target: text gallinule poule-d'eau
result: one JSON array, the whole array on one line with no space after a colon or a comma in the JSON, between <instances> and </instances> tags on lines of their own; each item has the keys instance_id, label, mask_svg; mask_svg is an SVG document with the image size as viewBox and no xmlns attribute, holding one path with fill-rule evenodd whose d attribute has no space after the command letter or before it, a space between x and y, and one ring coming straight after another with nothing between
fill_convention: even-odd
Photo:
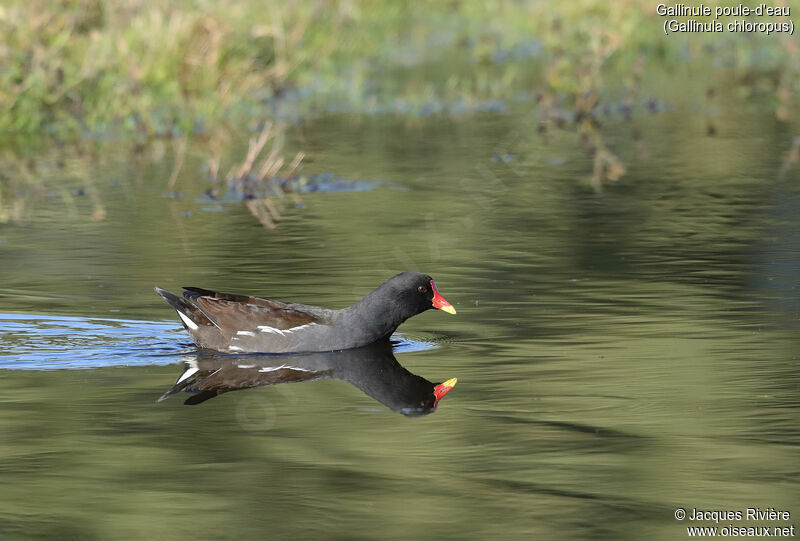
<instances>
[{"instance_id":1,"label":"text gallinule poule-d'eau","mask_svg":"<svg viewBox=\"0 0 800 541\"><path fill-rule=\"evenodd\" d=\"M187 331L198 346L225 352L284 353L333 351L359 347L388 338L406 319L430 309L436 308L452 314L457 312L439 293L431 276L415 272L403 272L391 278L358 302L346 308L335 310L301 304L281 302L250 296L223 293L192 287L184 288L182 297L160 288L154 288L176 311Z\"/></svg>"}]
</instances>

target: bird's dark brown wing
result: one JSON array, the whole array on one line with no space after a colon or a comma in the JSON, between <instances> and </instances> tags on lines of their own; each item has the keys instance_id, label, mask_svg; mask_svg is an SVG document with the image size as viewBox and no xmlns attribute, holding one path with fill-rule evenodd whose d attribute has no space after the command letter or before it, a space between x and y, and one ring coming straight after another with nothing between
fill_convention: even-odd
<instances>
[{"instance_id":1,"label":"bird's dark brown wing","mask_svg":"<svg viewBox=\"0 0 800 541\"><path fill-rule=\"evenodd\" d=\"M322 313L316 314L308 310L302 305L289 304L256 297L223 293L199 288L184 288L184 297L198 307L222 331L248 330L261 326L269 327L280 330L286 330L313 323L318 324L328 324L327 320Z\"/></svg>"},{"instance_id":2,"label":"bird's dark brown wing","mask_svg":"<svg viewBox=\"0 0 800 541\"><path fill-rule=\"evenodd\" d=\"M226 293L194 287L184 287L183 296L188 299L195 300L204 297L251 305L260 306L276 309L282 309L288 307L287 303L250 296Z\"/></svg>"}]
</instances>

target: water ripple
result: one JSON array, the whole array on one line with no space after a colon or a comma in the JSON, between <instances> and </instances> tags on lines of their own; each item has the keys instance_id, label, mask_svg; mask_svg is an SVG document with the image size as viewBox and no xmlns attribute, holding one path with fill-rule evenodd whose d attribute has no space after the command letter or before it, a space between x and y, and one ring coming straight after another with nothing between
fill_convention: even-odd
<instances>
[{"instance_id":1,"label":"water ripple","mask_svg":"<svg viewBox=\"0 0 800 541\"><path fill-rule=\"evenodd\" d=\"M167 365L177 362L176 356L186 351L186 338L181 328L170 322L156 322L132 320L21 314L0 314L0 369L26 369L31 370L80 369L111 366Z\"/></svg>"}]
</instances>

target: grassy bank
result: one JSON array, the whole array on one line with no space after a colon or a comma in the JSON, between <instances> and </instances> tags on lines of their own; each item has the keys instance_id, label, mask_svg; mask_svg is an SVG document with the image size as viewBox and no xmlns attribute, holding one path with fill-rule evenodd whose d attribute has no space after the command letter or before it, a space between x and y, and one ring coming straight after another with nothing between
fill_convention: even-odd
<instances>
[{"instance_id":1,"label":"grassy bank","mask_svg":"<svg viewBox=\"0 0 800 541\"><path fill-rule=\"evenodd\" d=\"M771 71L769 86L793 93L795 73L785 66L798 66L796 48L782 36L756 38L731 35L715 36L717 46L709 49L707 36L665 37L651 1L631 0L611 4L589 0L562 3L501 1L487 2L314 1L292 2L247 0L230 4L198 1L11 0L0 7L0 30L6 38L0 48L0 133L85 134L117 130L147 137L207 130L259 114L268 116L282 96L292 95L295 117L301 117L317 104L334 101L346 103L349 109L373 110L385 101L402 97L409 105L396 106L394 112L413 112L436 100L477 105L521 89L565 96L574 106L580 95L599 94L612 84L629 86L642 76L641 64L652 62L690 62L698 58L719 57L718 63L741 69L763 86L758 72ZM577 107L592 107L595 97Z\"/></svg>"}]
</instances>

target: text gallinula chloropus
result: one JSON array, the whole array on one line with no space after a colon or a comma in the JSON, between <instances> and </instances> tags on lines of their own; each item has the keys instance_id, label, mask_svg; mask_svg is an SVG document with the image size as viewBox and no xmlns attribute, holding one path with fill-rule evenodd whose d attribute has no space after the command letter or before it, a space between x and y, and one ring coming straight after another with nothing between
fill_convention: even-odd
<instances>
[{"instance_id":1,"label":"text gallinula chloropus","mask_svg":"<svg viewBox=\"0 0 800 541\"><path fill-rule=\"evenodd\" d=\"M154 288L177 312L184 326L198 346L225 352L244 352L277 353L334 351L358 347L389 338L399 325L409 318L433 307L455 315L455 308L439 294L431 276L416 272L403 272L391 278L357 303L338 311L309 305L281 302L249 296L222 293L193 287L184 288L182 297L160 288Z\"/></svg>"}]
</instances>

